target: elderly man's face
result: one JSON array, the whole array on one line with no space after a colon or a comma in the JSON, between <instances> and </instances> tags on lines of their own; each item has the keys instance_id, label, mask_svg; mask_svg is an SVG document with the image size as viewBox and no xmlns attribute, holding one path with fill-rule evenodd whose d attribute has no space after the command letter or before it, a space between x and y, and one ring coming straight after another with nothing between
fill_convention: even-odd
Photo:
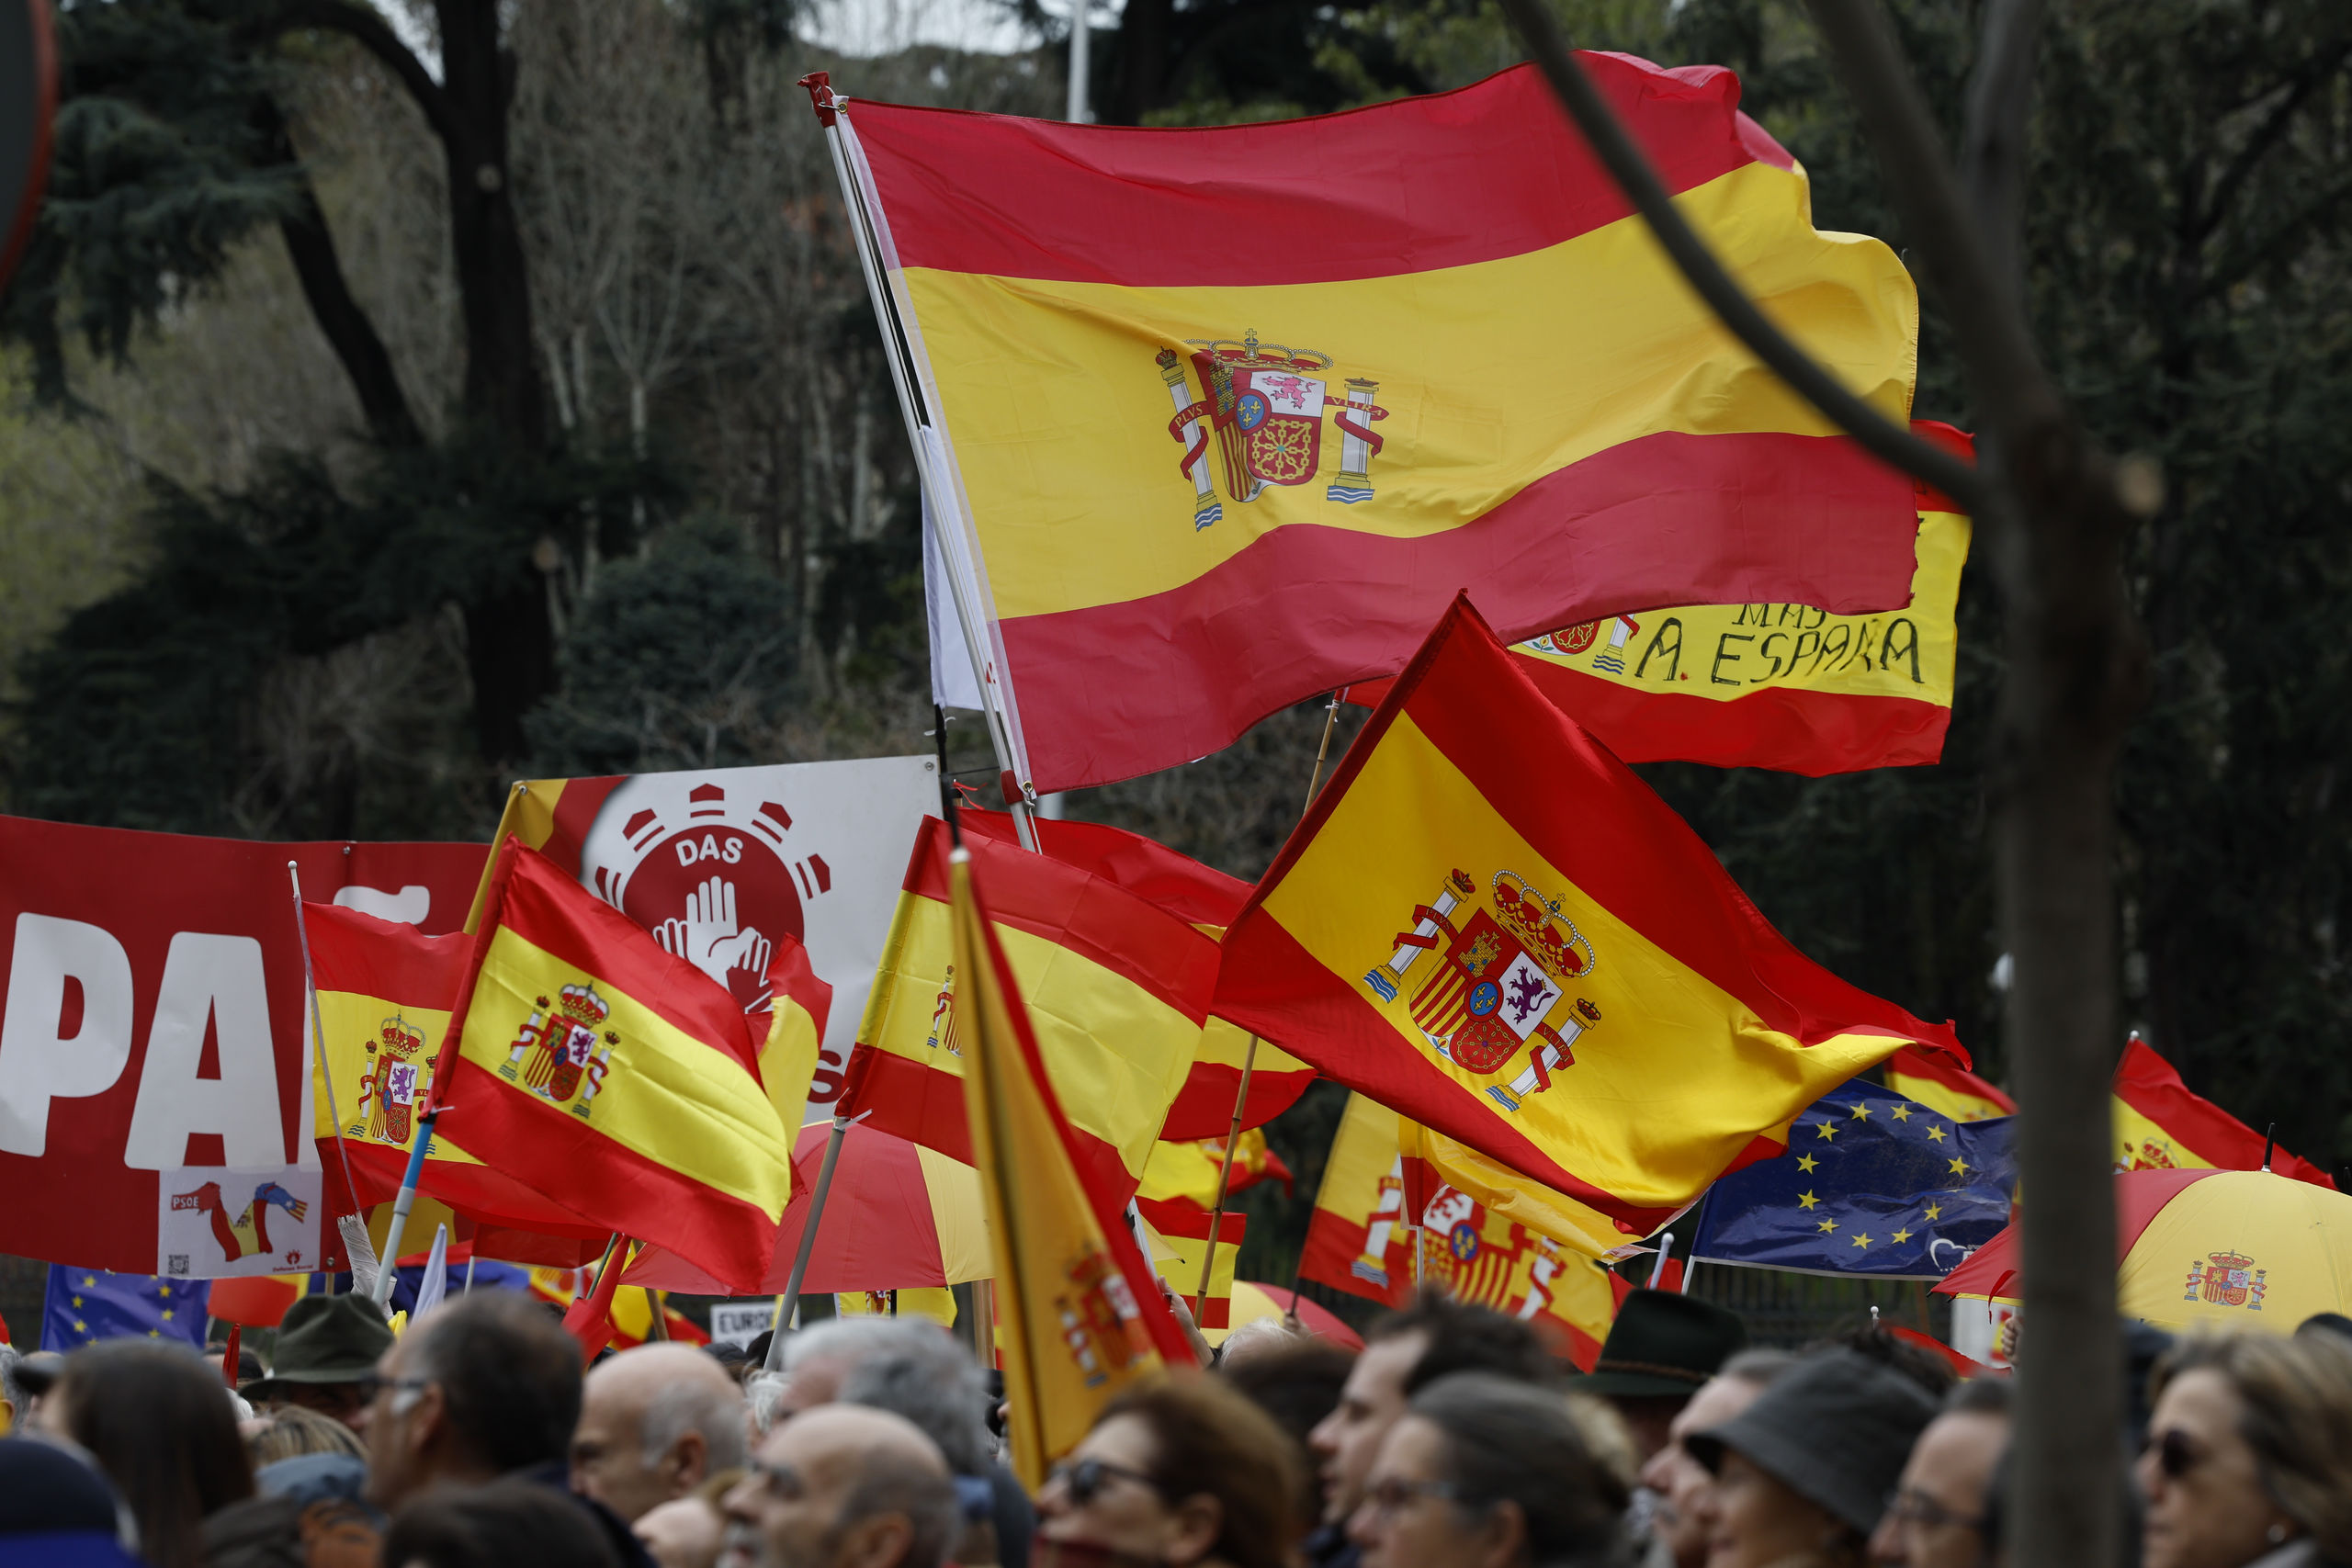
<instances>
[{"instance_id":1,"label":"elderly man's face","mask_svg":"<svg viewBox=\"0 0 2352 1568\"><path fill-rule=\"evenodd\" d=\"M1989 1483L2007 1439L2008 1421L2002 1416L1984 1413L1955 1413L1940 1416L1923 1431L1908 1460L1894 1499L1870 1544L1873 1562L1916 1568L1973 1568L1984 1559L1984 1517Z\"/></svg>"},{"instance_id":2,"label":"elderly man's face","mask_svg":"<svg viewBox=\"0 0 2352 1568\"><path fill-rule=\"evenodd\" d=\"M1686 1450L1682 1441L1689 1434L1724 1424L1743 1413L1758 1396L1762 1387L1745 1379L1717 1377L1701 1388L1670 1424L1668 1442L1645 1462L1639 1482L1657 1497L1652 1531L1670 1551L1678 1568L1698 1568L1705 1561L1710 1525L1706 1506L1713 1487L1713 1475Z\"/></svg>"},{"instance_id":3,"label":"elderly man's face","mask_svg":"<svg viewBox=\"0 0 2352 1568\"><path fill-rule=\"evenodd\" d=\"M722 1506L727 1520L721 1568L894 1568L912 1543L912 1521L901 1511L845 1518L845 1508L861 1475L875 1466L919 1466L945 1483L946 1468L926 1438L899 1419L876 1411L838 1405L797 1416L773 1430L760 1446L749 1474L727 1494Z\"/></svg>"}]
</instances>

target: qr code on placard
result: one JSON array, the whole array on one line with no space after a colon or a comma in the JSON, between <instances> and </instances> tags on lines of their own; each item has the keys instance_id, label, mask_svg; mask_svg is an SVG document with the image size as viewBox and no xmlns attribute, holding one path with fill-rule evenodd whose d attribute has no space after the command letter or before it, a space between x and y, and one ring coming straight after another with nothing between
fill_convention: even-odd
<instances>
[{"instance_id":1,"label":"qr code on placard","mask_svg":"<svg viewBox=\"0 0 2352 1568\"><path fill-rule=\"evenodd\" d=\"M167 1273L173 1276L186 1276L189 1269L189 1259L187 1254L171 1254L168 1258Z\"/></svg>"}]
</instances>

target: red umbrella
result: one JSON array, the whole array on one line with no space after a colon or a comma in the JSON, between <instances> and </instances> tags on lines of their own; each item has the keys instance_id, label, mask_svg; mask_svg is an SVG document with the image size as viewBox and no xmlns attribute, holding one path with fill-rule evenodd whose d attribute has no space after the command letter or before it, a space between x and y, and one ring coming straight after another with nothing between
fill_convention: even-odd
<instances>
[{"instance_id":1,"label":"red umbrella","mask_svg":"<svg viewBox=\"0 0 2352 1568\"><path fill-rule=\"evenodd\" d=\"M993 1261L981 1213L978 1176L969 1166L863 1124L853 1124L846 1133L802 1290L808 1294L948 1285L992 1276ZM794 1150L795 1192L782 1222L762 1292L784 1292L806 1223L831 1124L820 1122L802 1128ZM624 1282L692 1293L733 1294L726 1286L660 1246L658 1238L639 1238L650 1242L624 1275Z\"/></svg>"}]
</instances>

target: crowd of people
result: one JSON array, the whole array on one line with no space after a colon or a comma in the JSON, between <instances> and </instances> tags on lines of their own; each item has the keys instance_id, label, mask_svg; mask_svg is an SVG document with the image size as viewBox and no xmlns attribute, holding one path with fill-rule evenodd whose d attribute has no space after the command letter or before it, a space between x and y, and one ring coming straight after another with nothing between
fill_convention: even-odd
<instances>
[{"instance_id":1,"label":"crowd of people","mask_svg":"<svg viewBox=\"0 0 2352 1568\"><path fill-rule=\"evenodd\" d=\"M933 1568L944 1564L1195 1568L1976 1568L2003 1560L2011 1421L2008 1384L1871 1325L1797 1351L1752 1348L1737 1317L1691 1296L1641 1291L1627 1298L1592 1372L1576 1374L1525 1322L1431 1293L1375 1323L1360 1354L1273 1321L1236 1332L1205 1375L1171 1375L1123 1389L1032 1497L1002 1462L1004 1408L983 1371L951 1333L918 1318L837 1317L789 1336L777 1371L733 1348L658 1342L604 1355L583 1371L579 1346L547 1306L513 1292L462 1295L397 1336L364 1296L309 1295L288 1308L268 1371L137 1339L28 1359L0 1346L0 1388L14 1430L0 1445L0 1563L144 1563L162 1568ZM2132 1485L2118 1499L2130 1568L2352 1568L2352 1322L2330 1317L2287 1334L2133 1340Z\"/></svg>"}]
</instances>

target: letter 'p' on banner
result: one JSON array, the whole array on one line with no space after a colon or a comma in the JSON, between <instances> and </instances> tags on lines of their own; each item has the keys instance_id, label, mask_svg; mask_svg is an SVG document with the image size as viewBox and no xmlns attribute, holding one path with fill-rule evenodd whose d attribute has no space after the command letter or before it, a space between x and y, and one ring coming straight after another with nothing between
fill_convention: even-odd
<instances>
[{"instance_id":1,"label":"letter 'p' on banner","mask_svg":"<svg viewBox=\"0 0 2352 1568\"><path fill-rule=\"evenodd\" d=\"M307 1123L309 1070L302 963L285 865L296 861L308 896L443 932L462 923L486 852L483 845L260 843L74 826L0 817L0 1251L88 1268L192 1278L294 1271L321 1265L323 1207L318 1160Z\"/></svg>"}]
</instances>

